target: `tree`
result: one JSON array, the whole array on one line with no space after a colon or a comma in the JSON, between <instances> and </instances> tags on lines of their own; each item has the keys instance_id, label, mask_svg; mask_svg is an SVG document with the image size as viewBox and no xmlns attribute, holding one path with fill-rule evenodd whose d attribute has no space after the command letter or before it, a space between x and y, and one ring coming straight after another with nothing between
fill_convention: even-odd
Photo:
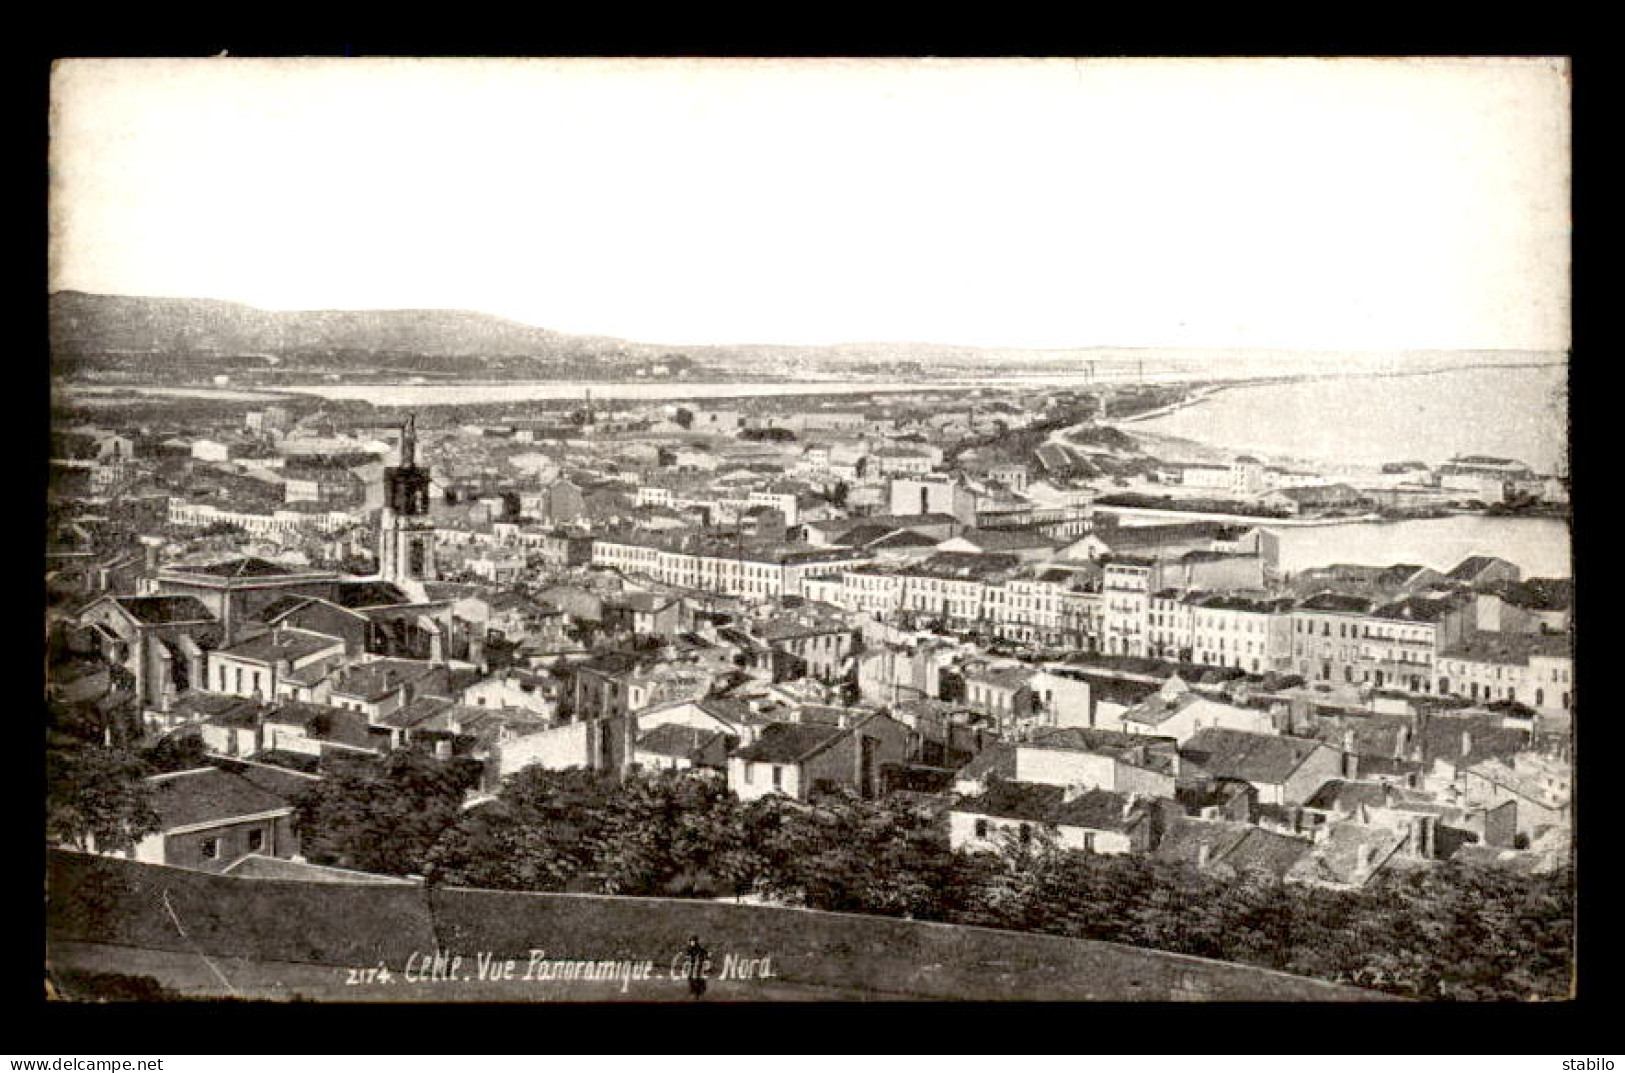
<instances>
[{"instance_id":1,"label":"tree","mask_svg":"<svg viewBox=\"0 0 1625 1073\"><path fill-rule=\"evenodd\" d=\"M844 792L820 795L809 808L767 798L750 806L746 825L758 854L755 890L777 899L814 908L930 919L942 919L946 911L945 898L959 890L952 877L955 863L944 838L931 822L895 799L866 801Z\"/></svg>"},{"instance_id":2,"label":"tree","mask_svg":"<svg viewBox=\"0 0 1625 1073\"><path fill-rule=\"evenodd\" d=\"M46 801L46 840L84 850L118 853L130 852L141 839L158 831L160 820L153 808L151 787L144 780L148 772L139 757L125 750L93 744L58 743L47 748Z\"/></svg>"},{"instance_id":3,"label":"tree","mask_svg":"<svg viewBox=\"0 0 1625 1073\"><path fill-rule=\"evenodd\" d=\"M537 891L560 890L591 869L597 828L616 787L614 777L579 768L553 772L533 765L507 778L494 801L464 813L438 840L429 854L425 874L432 882L489 888Z\"/></svg>"},{"instance_id":4,"label":"tree","mask_svg":"<svg viewBox=\"0 0 1625 1073\"><path fill-rule=\"evenodd\" d=\"M478 771L459 761L440 761L418 750L407 748L390 753L381 763L348 765L314 785L295 801L295 825L307 857L316 863L392 874L422 874L436 841L459 819L464 795L475 783Z\"/></svg>"},{"instance_id":5,"label":"tree","mask_svg":"<svg viewBox=\"0 0 1625 1073\"><path fill-rule=\"evenodd\" d=\"M665 771L653 773L635 772L627 777L605 811L593 837L595 870L603 875L604 889L612 894L692 894L710 892L748 870L738 853L745 836L737 799L720 779L693 772Z\"/></svg>"},{"instance_id":6,"label":"tree","mask_svg":"<svg viewBox=\"0 0 1625 1073\"><path fill-rule=\"evenodd\" d=\"M194 728L186 731L170 734L142 750L140 757L153 774L192 770L208 765L208 754L201 736Z\"/></svg>"}]
</instances>

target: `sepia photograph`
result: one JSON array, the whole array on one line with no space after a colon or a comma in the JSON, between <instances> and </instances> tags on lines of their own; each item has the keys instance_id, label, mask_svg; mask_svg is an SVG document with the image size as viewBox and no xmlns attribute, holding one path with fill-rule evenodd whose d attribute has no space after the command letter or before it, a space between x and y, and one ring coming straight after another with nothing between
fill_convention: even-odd
<instances>
[{"instance_id":1,"label":"sepia photograph","mask_svg":"<svg viewBox=\"0 0 1625 1073\"><path fill-rule=\"evenodd\" d=\"M1575 999L1574 578L1571 532L1571 63L1562 57L1132 58L238 58L60 58L51 69L48 160L49 467L45 515L45 997L53 1003L1555 1003Z\"/></svg>"}]
</instances>

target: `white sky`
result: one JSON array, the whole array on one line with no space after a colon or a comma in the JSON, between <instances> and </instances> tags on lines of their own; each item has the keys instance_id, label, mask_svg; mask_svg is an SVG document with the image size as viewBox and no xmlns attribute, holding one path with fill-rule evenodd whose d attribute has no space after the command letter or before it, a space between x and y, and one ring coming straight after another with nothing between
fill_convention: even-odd
<instances>
[{"instance_id":1,"label":"white sky","mask_svg":"<svg viewBox=\"0 0 1625 1073\"><path fill-rule=\"evenodd\" d=\"M1292 61L473 61L68 60L53 81L52 286L96 292L225 298L269 308L473 308L560 330L672 343L914 341L1017 347L1137 346L1318 349L1566 349L1569 345L1569 104L1563 65L1557 60Z\"/></svg>"}]
</instances>

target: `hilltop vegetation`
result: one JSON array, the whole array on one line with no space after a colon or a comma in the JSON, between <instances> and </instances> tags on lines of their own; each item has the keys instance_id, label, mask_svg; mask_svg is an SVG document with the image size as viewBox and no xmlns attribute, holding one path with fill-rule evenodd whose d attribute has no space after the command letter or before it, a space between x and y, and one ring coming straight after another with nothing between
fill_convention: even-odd
<instances>
[{"instance_id":1,"label":"hilltop vegetation","mask_svg":"<svg viewBox=\"0 0 1625 1073\"><path fill-rule=\"evenodd\" d=\"M1566 998L1571 978L1573 896L1569 872L1529 877L1487 868L1450 865L1391 876L1353 893L1287 884L1266 873L1228 878L1143 858L1062 851L1042 836L1026 848L1011 841L1000 854L953 852L936 821L900 797L867 802L844 794L823 795L810 806L771 796L744 804L719 783L667 772L633 774L624 782L582 771L526 770L507 782L495 802L460 814L454 807L457 781L416 760L421 777L384 784L325 782L300 807L301 824L344 817L312 843L315 861L424 875L430 884L533 891L579 890L618 894L708 897L746 891L791 906L1019 930L1104 941L1254 965L1416 998L1475 1001ZM378 801L396 783L404 783L399 810ZM393 819L406 810L419 817L407 825Z\"/></svg>"}]
</instances>

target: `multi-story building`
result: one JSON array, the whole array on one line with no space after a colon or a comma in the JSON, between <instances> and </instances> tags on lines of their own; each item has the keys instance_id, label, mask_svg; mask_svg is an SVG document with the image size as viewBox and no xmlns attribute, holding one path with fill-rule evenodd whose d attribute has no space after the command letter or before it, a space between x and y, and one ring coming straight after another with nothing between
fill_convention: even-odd
<instances>
[{"instance_id":1,"label":"multi-story building","mask_svg":"<svg viewBox=\"0 0 1625 1073\"><path fill-rule=\"evenodd\" d=\"M1456 597L1444 599L1409 596L1373 609L1361 628L1361 656L1365 663L1363 680L1375 687L1426 693L1433 693L1439 653L1464 635L1471 599Z\"/></svg>"},{"instance_id":2,"label":"multi-story building","mask_svg":"<svg viewBox=\"0 0 1625 1073\"><path fill-rule=\"evenodd\" d=\"M672 545L653 536L594 538L591 556L592 565L608 567L673 586L761 599L802 595L802 579L809 577L825 577L840 574L842 570L868 560L869 556L860 550L840 547L809 548L778 544L748 546L715 542Z\"/></svg>"},{"instance_id":3,"label":"multi-story building","mask_svg":"<svg viewBox=\"0 0 1625 1073\"><path fill-rule=\"evenodd\" d=\"M1151 559L1117 555L1103 561L1102 587L1104 652L1113 655L1145 656L1149 654L1148 623L1151 595L1161 587L1159 564Z\"/></svg>"},{"instance_id":4,"label":"multi-story building","mask_svg":"<svg viewBox=\"0 0 1625 1073\"><path fill-rule=\"evenodd\" d=\"M1367 598L1323 591L1300 602L1291 610L1291 669L1308 681L1353 684L1363 681L1365 667L1361 639L1365 617L1373 609L1373 602Z\"/></svg>"},{"instance_id":5,"label":"multi-story building","mask_svg":"<svg viewBox=\"0 0 1625 1073\"><path fill-rule=\"evenodd\" d=\"M1193 601L1180 589L1162 589L1149 597L1146 627L1147 653L1159 659L1189 662L1193 659Z\"/></svg>"},{"instance_id":6,"label":"multi-story building","mask_svg":"<svg viewBox=\"0 0 1625 1073\"><path fill-rule=\"evenodd\" d=\"M1448 644L1439 652L1435 665L1438 692L1480 701L1511 700L1545 713L1562 713L1573 709L1573 660L1568 638L1557 634L1470 633Z\"/></svg>"},{"instance_id":7,"label":"multi-story building","mask_svg":"<svg viewBox=\"0 0 1625 1073\"><path fill-rule=\"evenodd\" d=\"M1292 601L1284 599L1266 599L1227 594L1197 595L1189 601L1192 660L1200 664L1235 668L1254 674L1279 669L1289 663L1292 637Z\"/></svg>"}]
</instances>

